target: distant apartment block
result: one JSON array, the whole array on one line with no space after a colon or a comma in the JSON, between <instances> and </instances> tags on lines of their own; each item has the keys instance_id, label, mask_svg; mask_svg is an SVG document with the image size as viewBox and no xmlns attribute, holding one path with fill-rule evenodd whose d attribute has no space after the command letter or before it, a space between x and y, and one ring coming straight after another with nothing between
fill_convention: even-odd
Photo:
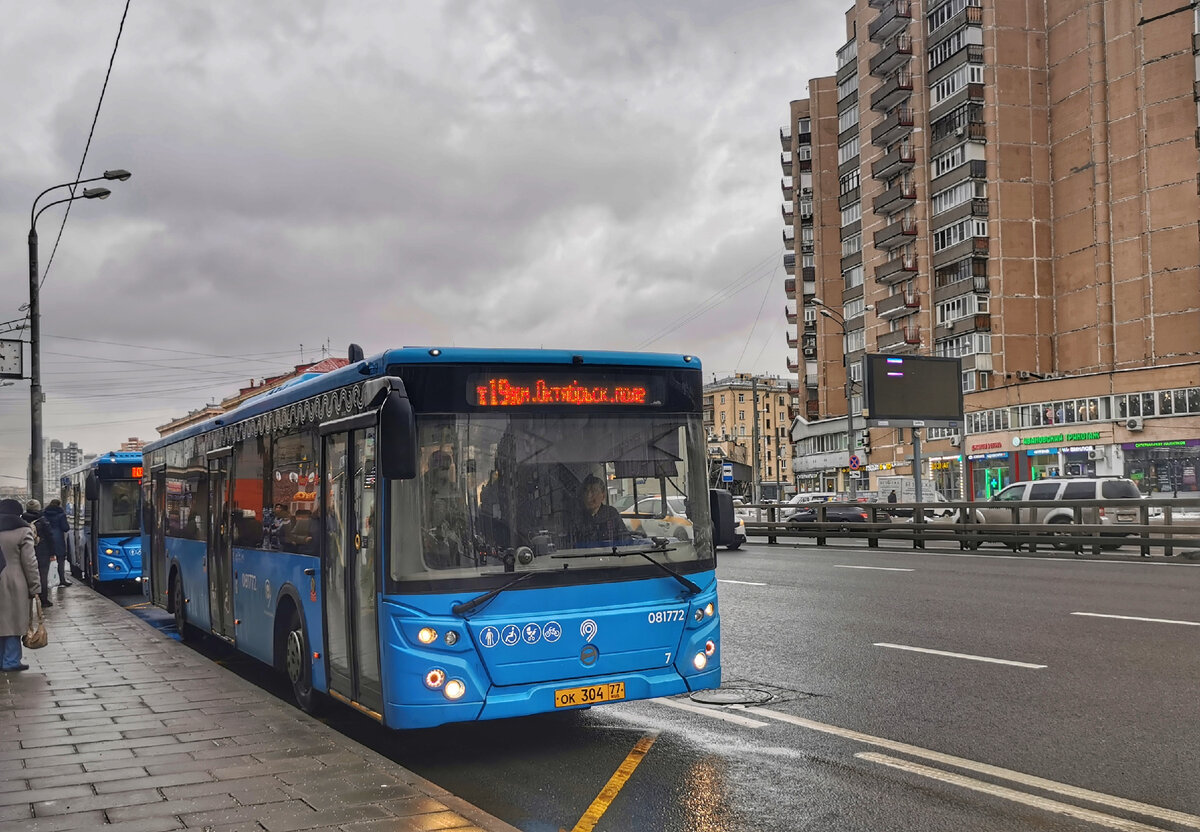
<instances>
[{"instance_id":1,"label":"distant apartment block","mask_svg":"<svg viewBox=\"0 0 1200 832\"><path fill-rule=\"evenodd\" d=\"M711 459L735 463L737 492L751 494L754 483L761 483L761 497L773 500L794 492L790 427L796 408L796 388L788 380L773 376L739 373L714 380L703 387L703 420ZM758 423L756 456L754 424Z\"/></svg>"},{"instance_id":2,"label":"distant apartment block","mask_svg":"<svg viewBox=\"0 0 1200 832\"><path fill-rule=\"evenodd\" d=\"M858 0L846 11L846 42L833 54L834 75L808 81L808 98L791 102L788 126L782 129L783 200L789 363L798 378L801 402L794 430L796 483L803 491L845 488L847 459L845 430L847 369L852 412L862 408L859 367L866 351L960 357L967 414L959 429L927 431L925 474L948 496L984 499L1010 481L1049 475L1120 474L1138 479L1144 491L1196 491L1200 452L1200 126L1198 122L1200 9L1170 0ZM911 474L908 438L899 431L856 427L850 440L872 468ZM817 299L845 317L847 334L818 313Z\"/></svg>"}]
</instances>

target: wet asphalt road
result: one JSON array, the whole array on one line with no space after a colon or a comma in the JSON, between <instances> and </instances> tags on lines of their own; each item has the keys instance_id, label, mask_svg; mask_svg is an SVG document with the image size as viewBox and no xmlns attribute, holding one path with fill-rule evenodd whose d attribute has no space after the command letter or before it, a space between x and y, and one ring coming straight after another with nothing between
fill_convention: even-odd
<instances>
[{"instance_id":1,"label":"wet asphalt road","mask_svg":"<svg viewBox=\"0 0 1200 832\"><path fill-rule=\"evenodd\" d=\"M1200 564L1113 562L924 552L753 545L719 556L723 687L770 694L762 708L699 709L687 699L628 703L522 719L391 734L345 708L332 708L326 719L338 729L527 832L572 829L639 742L653 744L593 827L600 832L635 830L754 832L781 830L989 830L1200 829L1200 625ZM207 642L198 648L286 698L288 688L262 666ZM165 612L132 609L171 632ZM133 607L141 596L114 596L114 600Z\"/></svg>"}]
</instances>

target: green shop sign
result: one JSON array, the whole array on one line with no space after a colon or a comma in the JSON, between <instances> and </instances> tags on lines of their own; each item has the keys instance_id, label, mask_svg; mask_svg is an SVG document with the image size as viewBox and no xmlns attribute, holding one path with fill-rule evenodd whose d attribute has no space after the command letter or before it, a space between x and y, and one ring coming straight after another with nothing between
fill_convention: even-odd
<instances>
[{"instance_id":1,"label":"green shop sign","mask_svg":"<svg viewBox=\"0 0 1200 832\"><path fill-rule=\"evenodd\" d=\"M1089 441L1100 439L1100 431L1091 431L1089 432L1082 432L1033 437L1025 437L1021 439L1021 444L1025 446L1055 444L1064 442Z\"/></svg>"}]
</instances>

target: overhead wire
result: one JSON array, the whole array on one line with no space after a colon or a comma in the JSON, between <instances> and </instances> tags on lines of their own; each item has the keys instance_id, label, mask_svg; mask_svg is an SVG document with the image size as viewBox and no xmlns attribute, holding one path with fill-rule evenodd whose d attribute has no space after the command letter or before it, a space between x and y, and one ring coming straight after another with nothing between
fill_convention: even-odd
<instances>
[{"instance_id":1,"label":"overhead wire","mask_svg":"<svg viewBox=\"0 0 1200 832\"><path fill-rule=\"evenodd\" d=\"M734 368L740 369L742 365L742 360L752 338L755 330L760 319L772 286L769 281L765 291L753 324L748 334L744 345ZM780 264L777 263L775 269L772 274L772 278L777 275ZM760 357L762 351L760 350Z\"/></svg>"}]
</instances>

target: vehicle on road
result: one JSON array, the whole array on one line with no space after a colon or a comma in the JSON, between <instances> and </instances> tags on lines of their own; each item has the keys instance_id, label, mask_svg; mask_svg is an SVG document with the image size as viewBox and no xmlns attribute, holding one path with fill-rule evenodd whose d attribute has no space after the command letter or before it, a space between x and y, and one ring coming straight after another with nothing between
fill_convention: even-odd
<instances>
[{"instance_id":1,"label":"vehicle on road","mask_svg":"<svg viewBox=\"0 0 1200 832\"><path fill-rule=\"evenodd\" d=\"M693 523L687 518L686 501L683 496L673 496L665 498L657 495L641 499L621 512L627 527L635 534L643 534L648 537L665 537L683 541L690 540L693 535Z\"/></svg>"},{"instance_id":2,"label":"vehicle on road","mask_svg":"<svg viewBox=\"0 0 1200 832\"><path fill-rule=\"evenodd\" d=\"M870 513L867 508L855 505L846 505L830 504L825 506L825 523L864 523L870 521ZM818 521L818 510L816 506L801 506L788 518L787 523L812 523ZM879 522L889 522L883 512L879 512Z\"/></svg>"},{"instance_id":3,"label":"vehicle on road","mask_svg":"<svg viewBox=\"0 0 1200 832\"><path fill-rule=\"evenodd\" d=\"M141 484L143 473L143 458L140 452L121 451L102 454L90 461L63 474L60 480L60 496L71 530L66 534L67 556L73 576L94 586L122 581L141 581L143 572L140 524L142 515Z\"/></svg>"},{"instance_id":4,"label":"vehicle on road","mask_svg":"<svg viewBox=\"0 0 1200 832\"><path fill-rule=\"evenodd\" d=\"M173 612L181 636L202 631L287 674L298 705L311 712L328 696L391 728L415 728L586 707L616 701L675 695L720 685L721 659L714 544L732 529L732 511L710 516L700 362L691 356L638 353L416 348L393 349L367 359L352 345L348 366L296 380L146 446L143 483L148 511L143 530L145 590L154 604ZM688 529L683 538L627 529L615 497L635 507L662 494L679 495L688 509L675 527Z\"/></svg>"},{"instance_id":5,"label":"vehicle on road","mask_svg":"<svg viewBox=\"0 0 1200 832\"><path fill-rule=\"evenodd\" d=\"M1080 477L1076 478L1051 478L1013 483L1002 489L989 501L978 506L975 511L977 522L993 524L1045 524L1066 525L1075 523L1075 508L1066 505L1022 508L1014 510L1005 504L1024 501L1092 501L1112 504L1085 507L1080 511L1081 522L1086 525L1136 525L1141 521L1138 503L1142 496L1136 484L1130 479L1119 477Z\"/></svg>"}]
</instances>

